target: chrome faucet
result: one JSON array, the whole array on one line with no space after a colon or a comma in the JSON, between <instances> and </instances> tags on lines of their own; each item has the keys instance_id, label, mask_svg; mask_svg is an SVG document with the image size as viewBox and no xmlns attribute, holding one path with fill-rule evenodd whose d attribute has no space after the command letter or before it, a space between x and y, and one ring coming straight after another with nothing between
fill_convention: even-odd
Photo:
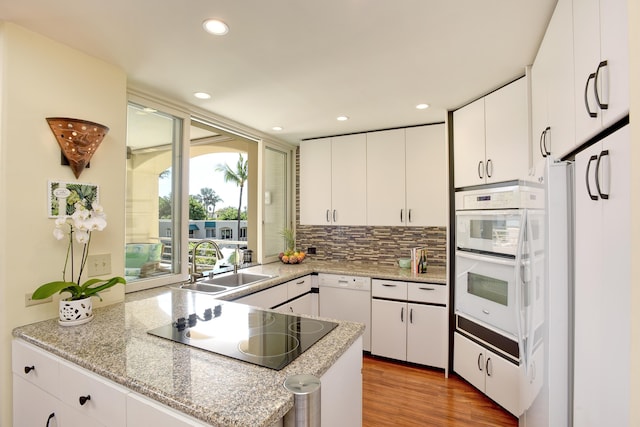
<instances>
[{"instance_id":1,"label":"chrome faucet","mask_svg":"<svg viewBox=\"0 0 640 427\"><path fill-rule=\"evenodd\" d=\"M217 260L223 259L224 257L218 245L215 241L207 239L203 239L196 243L192 250L191 270L190 277L190 283L195 283L196 279L203 277L203 274L197 272L197 267L196 256L198 247L202 244L207 243L211 244L214 248L216 255Z\"/></svg>"}]
</instances>

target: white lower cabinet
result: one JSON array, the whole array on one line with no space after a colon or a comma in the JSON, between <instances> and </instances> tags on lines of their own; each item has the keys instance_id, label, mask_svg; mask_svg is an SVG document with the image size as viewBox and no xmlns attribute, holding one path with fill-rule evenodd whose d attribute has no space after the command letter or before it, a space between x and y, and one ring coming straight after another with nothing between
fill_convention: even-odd
<instances>
[{"instance_id":1,"label":"white lower cabinet","mask_svg":"<svg viewBox=\"0 0 640 427\"><path fill-rule=\"evenodd\" d=\"M49 354L38 348L21 340L15 339L12 346L13 388L13 427L32 427L36 426L55 427L116 427L152 425L167 427L200 426L206 425L197 420L136 394L89 371Z\"/></svg>"},{"instance_id":2,"label":"white lower cabinet","mask_svg":"<svg viewBox=\"0 0 640 427\"><path fill-rule=\"evenodd\" d=\"M274 308L279 311L286 313L308 314L311 315L315 314L312 303L311 288L311 275L307 275L255 293L234 300L234 302L265 308Z\"/></svg>"},{"instance_id":3,"label":"white lower cabinet","mask_svg":"<svg viewBox=\"0 0 640 427\"><path fill-rule=\"evenodd\" d=\"M312 304L312 295L309 293L298 297L281 305L276 308L277 311L288 314L302 314L313 315Z\"/></svg>"},{"instance_id":4,"label":"white lower cabinet","mask_svg":"<svg viewBox=\"0 0 640 427\"><path fill-rule=\"evenodd\" d=\"M136 393L130 393L127 397L127 426L151 426L174 427L196 427L208 425L197 420L182 414L176 412L154 401Z\"/></svg>"},{"instance_id":5,"label":"white lower cabinet","mask_svg":"<svg viewBox=\"0 0 640 427\"><path fill-rule=\"evenodd\" d=\"M520 393L521 388L520 381L524 377L519 370L523 368L472 341L456 332L454 336L454 371L471 384L514 415L519 416L522 412L522 397Z\"/></svg>"},{"instance_id":6,"label":"white lower cabinet","mask_svg":"<svg viewBox=\"0 0 640 427\"><path fill-rule=\"evenodd\" d=\"M60 365L60 372L61 386L57 397L76 411L107 426L123 426L126 422L126 397L129 391L106 381L81 368L75 366L61 360Z\"/></svg>"},{"instance_id":7,"label":"white lower cabinet","mask_svg":"<svg viewBox=\"0 0 640 427\"><path fill-rule=\"evenodd\" d=\"M372 283L372 299L371 354L446 369L447 359L447 308L443 305L432 305L446 303L446 286L442 285L390 281L374 279ZM425 292L425 296L418 296L419 292Z\"/></svg>"}]
</instances>

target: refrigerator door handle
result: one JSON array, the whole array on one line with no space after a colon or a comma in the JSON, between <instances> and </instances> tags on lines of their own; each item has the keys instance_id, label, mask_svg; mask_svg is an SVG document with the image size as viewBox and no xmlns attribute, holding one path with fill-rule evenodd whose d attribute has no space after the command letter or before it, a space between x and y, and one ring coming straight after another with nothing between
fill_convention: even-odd
<instances>
[{"instance_id":1,"label":"refrigerator door handle","mask_svg":"<svg viewBox=\"0 0 640 427\"><path fill-rule=\"evenodd\" d=\"M606 156L609 156L609 151L607 150L603 150L598 157L596 164L595 174L596 184L596 188L598 193L602 199L609 199L609 194L607 193L603 193L601 190L600 181L599 176L600 178L600 166L602 158Z\"/></svg>"},{"instance_id":2,"label":"refrigerator door handle","mask_svg":"<svg viewBox=\"0 0 640 427\"><path fill-rule=\"evenodd\" d=\"M586 184L587 192L592 201L593 200L598 200L598 196L593 194L592 194L590 185L589 178L590 167L592 162L598 159L598 156L594 155L592 155L588 161L585 176L585 180ZM596 180L597 182L597 178L596 176Z\"/></svg>"}]
</instances>

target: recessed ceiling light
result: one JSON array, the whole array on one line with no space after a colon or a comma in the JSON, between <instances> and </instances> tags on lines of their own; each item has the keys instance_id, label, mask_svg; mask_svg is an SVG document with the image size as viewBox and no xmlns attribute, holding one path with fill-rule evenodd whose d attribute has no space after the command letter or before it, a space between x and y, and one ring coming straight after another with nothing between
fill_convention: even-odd
<instances>
[{"instance_id":1,"label":"recessed ceiling light","mask_svg":"<svg viewBox=\"0 0 640 427\"><path fill-rule=\"evenodd\" d=\"M335 118L339 121L345 121L349 119L349 117L345 115L342 115Z\"/></svg>"},{"instance_id":2,"label":"recessed ceiling light","mask_svg":"<svg viewBox=\"0 0 640 427\"><path fill-rule=\"evenodd\" d=\"M274 131L282 131L283 129L283 127L279 126L273 126L272 129Z\"/></svg>"},{"instance_id":3,"label":"recessed ceiling light","mask_svg":"<svg viewBox=\"0 0 640 427\"><path fill-rule=\"evenodd\" d=\"M209 33L215 35L225 35L229 32L229 27L223 21L216 19L208 19L203 22L203 28Z\"/></svg>"},{"instance_id":4,"label":"recessed ceiling light","mask_svg":"<svg viewBox=\"0 0 640 427\"><path fill-rule=\"evenodd\" d=\"M423 110L429 108L429 105L427 104L421 103L423 104L420 104L416 105L416 109Z\"/></svg>"},{"instance_id":5,"label":"recessed ceiling light","mask_svg":"<svg viewBox=\"0 0 640 427\"><path fill-rule=\"evenodd\" d=\"M194 92L194 97L198 98L199 99L210 99L211 97L211 95L207 93L203 92L196 92L195 94Z\"/></svg>"}]
</instances>

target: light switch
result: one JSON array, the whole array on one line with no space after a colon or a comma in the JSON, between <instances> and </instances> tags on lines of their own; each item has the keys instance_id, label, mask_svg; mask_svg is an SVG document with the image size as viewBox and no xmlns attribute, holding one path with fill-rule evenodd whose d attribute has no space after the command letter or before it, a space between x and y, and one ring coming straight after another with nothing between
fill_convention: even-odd
<instances>
[{"instance_id":1,"label":"light switch","mask_svg":"<svg viewBox=\"0 0 640 427\"><path fill-rule=\"evenodd\" d=\"M89 255L87 259L87 273L89 277L107 275L111 273L111 254L97 254L95 255Z\"/></svg>"}]
</instances>

